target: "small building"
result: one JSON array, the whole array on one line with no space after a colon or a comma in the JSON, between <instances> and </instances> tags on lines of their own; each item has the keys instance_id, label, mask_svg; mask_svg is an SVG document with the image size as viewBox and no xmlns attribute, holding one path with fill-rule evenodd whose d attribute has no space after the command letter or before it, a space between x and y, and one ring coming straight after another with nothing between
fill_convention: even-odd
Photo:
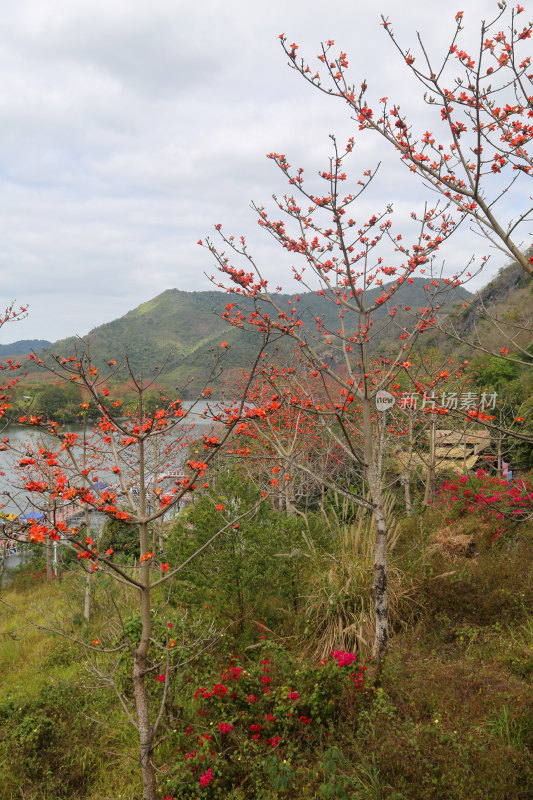
<instances>
[{"instance_id":1,"label":"small building","mask_svg":"<svg viewBox=\"0 0 533 800\"><path fill-rule=\"evenodd\" d=\"M435 434L434 450L435 454L435 471L452 471L460 474L464 474L477 466L486 465L488 460L492 458L490 451L491 440L489 431L484 429L473 431L458 431L450 429L436 429ZM424 452L414 452L399 451L397 455L401 471L421 467L426 471L430 465L429 437L428 433L428 450Z\"/></svg>"},{"instance_id":2,"label":"small building","mask_svg":"<svg viewBox=\"0 0 533 800\"><path fill-rule=\"evenodd\" d=\"M436 468L442 470L451 470L462 474L478 466L481 459L486 455L491 443L490 431L485 429L474 431L456 431L447 429L435 430L435 454Z\"/></svg>"}]
</instances>

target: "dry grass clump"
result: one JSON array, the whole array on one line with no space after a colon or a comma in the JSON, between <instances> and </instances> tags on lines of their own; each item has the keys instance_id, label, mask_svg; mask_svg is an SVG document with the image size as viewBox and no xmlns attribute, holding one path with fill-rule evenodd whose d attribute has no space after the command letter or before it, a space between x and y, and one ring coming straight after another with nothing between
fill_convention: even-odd
<instances>
[{"instance_id":1,"label":"dry grass clump","mask_svg":"<svg viewBox=\"0 0 533 800\"><path fill-rule=\"evenodd\" d=\"M447 558L451 560L468 557L469 558L474 556L476 551L476 545L475 538L473 534L466 533L460 529L453 526L446 526L448 527L438 529L434 535L433 539L428 548L428 554L439 552Z\"/></svg>"},{"instance_id":2,"label":"dry grass clump","mask_svg":"<svg viewBox=\"0 0 533 800\"><path fill-rule=\"evenodd\" d=\"M338 501L337 506L340 515L334 514L334 521L327 519L327 524L336 528L336 534L333 538L335 545L333 552L321 553L312 548L313 565L309 582L309 592L305 599L306 639L307 647L317 659L326 659L335 648L355 652L368 652L371 647L375 630L373 606L374 554L375 529L374 516L359 506L351 522L342 523L343 512ZM394 563L390 563L388 570L388 594L390 619L393 625L402 623L402 618L411 606L410 598L414 585ZM389 553L393 553L399 538L398 527L392 513L394 498L388 494L385 504L388 530Z\"/></svg>"}]
</instances>

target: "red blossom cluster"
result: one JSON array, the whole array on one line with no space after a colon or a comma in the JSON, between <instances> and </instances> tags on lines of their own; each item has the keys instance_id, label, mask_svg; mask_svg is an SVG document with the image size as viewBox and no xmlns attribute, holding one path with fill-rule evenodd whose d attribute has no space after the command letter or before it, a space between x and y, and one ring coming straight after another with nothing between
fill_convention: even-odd
<instances>
[{"instance_id":1,"label":"red blossom cluster","mask_svg":"<svg viewBox=\"0 0 533 800\"><path fill-rule=\"evenodd\" d=\"M342 706L337 706L335 696L326 699L331 691L341 691L348 703L353 702L363 688L365 666L359 667L356 674L343 673L343 667L356 666L357 655L336 649L333 653L333 661L314 666L308 665L303 671L309 673L297 690L287 687L287 679L284 675L282 665L270 658L264 658L247 671L239 665L235 656L231 658L229 664L220 670L221 678L211 689L201 686L194 691L194 698L199 705L196 713L204 720L215 717L212 734L199 733L196 749L190 748L190 738L195 736L195 725L189 725L183 733L182 747L178 748L182 755L180 771L202 788L208 785L207 776L220 776L225 760L232 760L233 748L241 748L243 737L252 743L259 753L281 748L297 735L304 742L318 736L329 735L321 729L327 725L325 703L333 714L339 714ZM263 623L258 623L259 631L264 629ZM324 692L324 699L320 700L320 692ZM316 719L317 712L323 719Z\"/></svg>"},{"instance_id":2,"label":"red blossom cluster","mask_svg":"<svg viewBox=\"0 0 533 800\"><path fill-rule=\"evenodd\" d=\"M510 485L507 480L494 476L490 476L482 469L478 469L476 473L462 476L457 479L445 481L438 491L434 507L444 509L449 522L454 522L469 515L478 515L485 520L496 519L500 520L505 519L514 524L533 518L533 488L527 479L515 479Z\"/></svg>"},{"instance_id":3,"label":"red blossom cluster","mask_svg":"<svg viewBox=\"0 0 533 800\"><path fill-rule=\"evenodd\" d=\"M382 24L392 44L415 81L422 85L429 118L434 108L438 114L424 133L416 133L417 125L404 114L399 104L383 96L373 108L366 80L358 88L348 75L346 54L333 55L331 39L323 44L318 57L322 70L313 73L305 59L296 60L295 44L289 45L284 35L280 37L282 47L290 59L290 66L312 85L347 104L362 130L378 134L392 147L409 169L448 201L461 217L470 217L489 237L494 236L499 240L499 245L532 276L533 264L523 250L515 228L529 217L527 210L516 219L505 219L497 204L517 180L532 175L533 157L530 146L533 139L531 83L533 79L531 59L523 43L533 35L532 22L520 26L517 19L524 7L498 3L499 10L491 22L482 22L476 58L460 46L459 41L465 26L463 11L455 15L456 29L447 50L436 63L419 36L422 58L415 58L414 54L399 43L388 19L382 16ZM289 167L284 156L270 154L286 173ZM490 182L496 174L499 180L491 191ZM502 177L508 181L504 187L499 181Z\"/></svg>"}]
</instances>

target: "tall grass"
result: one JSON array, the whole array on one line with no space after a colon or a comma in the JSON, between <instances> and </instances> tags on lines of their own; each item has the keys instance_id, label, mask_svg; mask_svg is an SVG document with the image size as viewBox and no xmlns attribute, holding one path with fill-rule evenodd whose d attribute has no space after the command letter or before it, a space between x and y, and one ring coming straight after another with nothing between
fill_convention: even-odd
<instances>
[{"instance_id":1,"label":"tall grass","mask_svg":"<svg viewBox=\"0 0 533 800\"><path fill-rule=\"evenodd\" d=\"M308 592L305 598L306 637L309 648L318 659L327 658L333 649L367 652L370 648L375 630L372 589L374 577L373 569L375 532L374 516L360 506L350 508L345 499L337 498L325 520L332 530L332 552L325 553L310 545L310 552L312 559ZM394 625L400 620L413 587L400 568L391 560L388 570L388 592L390 617ZM388 533L389 554L393 554L400 535L393 512L394 498L391 494L386 496L385 505Z\"/></svg>"}]
</instances>

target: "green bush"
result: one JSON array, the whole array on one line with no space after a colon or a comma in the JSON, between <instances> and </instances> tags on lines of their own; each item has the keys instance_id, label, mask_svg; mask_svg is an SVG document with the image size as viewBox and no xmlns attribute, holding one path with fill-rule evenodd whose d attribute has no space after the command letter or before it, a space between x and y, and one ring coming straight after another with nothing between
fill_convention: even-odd
<instances>
[{"instance_id":1,"label":"green bush","mask_svg":"<svg viewBox=\"0 0 533 800\"><path fill-rule=\"evenodd\" d=\"M249 511L250 515L238 521L217 538L176 577L172 598L197 609L209 606L220 620L235 624L241 633L258 613L264 621L272 625L289 621L298 612L308 564L304 554L309 536L318 539L324 526L310 513L308 523L299 515L276 511L265 502L252 512L260 497L259 491L235 470L222 474L216 487L180 514L166 541L166 550L175 563L183 562L204 545L221 529L234 519Z\"/></svg>"},{"instance_id":2,"label":"green bush","mask_svg":"<svg viewBox=\"0 0 533 800\"><path fill-rule=\"evenodd\" d=\"M173 741L179 755L168 763L167 789L178 797L238 797L237 789L249 797L276 797L291 790L297 794L305 789L304 796L345 798L349 780L337 776L337 767L344 759L336 744L339 725L349 723L354 731L357 727L359 714L365 702L364 679L365 667L355 663L352 655L340 650L332 660L321 664L302 664L286 650L266 641L257 651L258 655L245 664L234 656L215 673L209 682L199 686L192 682L189 687L189 724L182 723ZM324 763L318 771L313 764L317 752L325 751ZM260 626L259 637L264 636Z\"/></svg>"}]
</instances>

